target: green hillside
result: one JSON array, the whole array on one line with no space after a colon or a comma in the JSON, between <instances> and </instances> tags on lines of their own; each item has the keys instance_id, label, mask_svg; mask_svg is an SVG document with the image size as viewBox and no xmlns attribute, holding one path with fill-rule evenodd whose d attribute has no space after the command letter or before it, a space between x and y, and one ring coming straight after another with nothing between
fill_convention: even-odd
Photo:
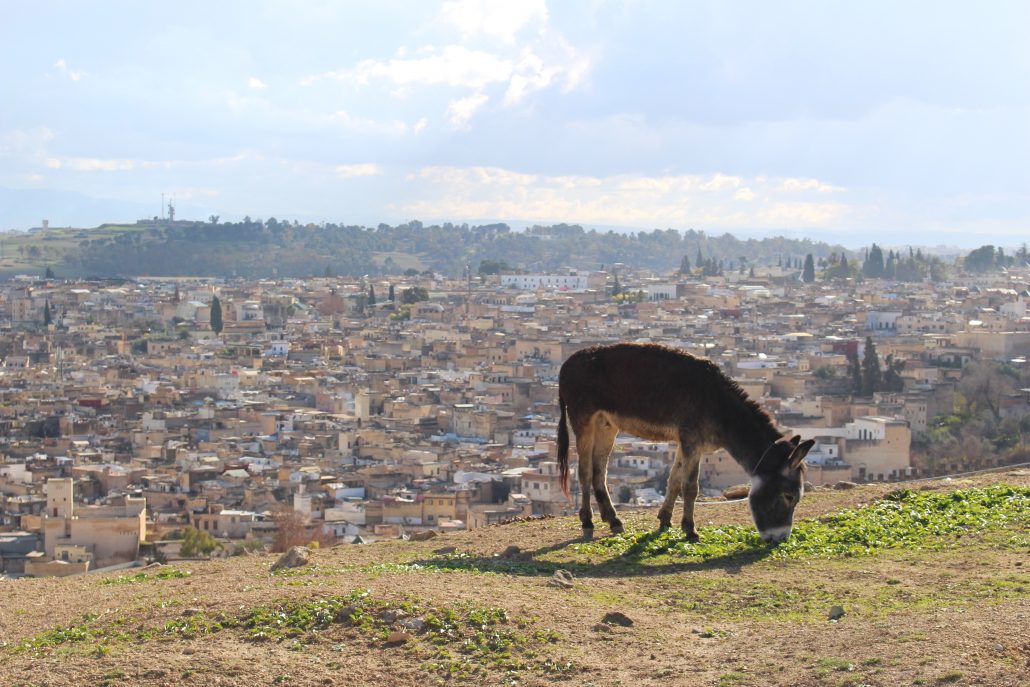
<instances>
[{"instance_id":1,"label":"green hillside","mask_svg":"<svg viewBox=\"0 0 1030 687\"><path fill-rule=\"evenodd\" d=\"M713 236L697 231L659 230L629 234L591 231L575 225L540 226L519 233L502 224L473 227L449 224L425 226L418 222L392 226L301 225L271 220L234 223L150 222L137 225L103 225L94 229L52 229L0 235L0 275L41 274L48 266L59 276L182 276L297 277L323 275L397 274L409 269L429 269L453 276L461 275L469 264L475 273L483 261L493 261L529 271L551 270L566 266L594 269L619 263L662 271L676 270L685 256L694 264L699 256L730 270L754 264L777 264L782 260L799 261L810 252L818 259L845 249L807 240L776 238L742 241L730 235Z\"/></svg>"}]
</instances>

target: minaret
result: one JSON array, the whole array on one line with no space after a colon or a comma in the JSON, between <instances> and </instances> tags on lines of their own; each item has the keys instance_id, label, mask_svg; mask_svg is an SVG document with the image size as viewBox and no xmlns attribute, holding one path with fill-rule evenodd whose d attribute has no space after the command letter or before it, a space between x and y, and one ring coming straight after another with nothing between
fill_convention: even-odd
<instances>
[{"instance_id":1,"label":"minaret","mask_svg":"<svg viewBox=\"0 0 1030 687\"><path fill-rule=\"evenodd\" d=\"M47 516L55 518L71 518L74 512L73 491L74 480L70 478L52 478L47 480Z\"/></svg>"}]
</instances>

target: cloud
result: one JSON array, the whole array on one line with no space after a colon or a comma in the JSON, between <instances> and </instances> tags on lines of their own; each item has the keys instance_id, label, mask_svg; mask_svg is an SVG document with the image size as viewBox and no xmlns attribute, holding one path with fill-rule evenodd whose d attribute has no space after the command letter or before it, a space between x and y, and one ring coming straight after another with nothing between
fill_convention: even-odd
<instances>
[{"instance_id":1,"label":"cloud","mask_svg":"<svg viewBox=\"0 0 1030 687\"><path fill-rule=\"evenodd\" d=\"M513 43L517 34L530 23L547 23L548 13L545 0L451 0L443 3L439 18L446 23L455 26L467 37L486 36L497 39L509 44Z\"/></svg>"},{"instance_id":2,"label":"cloud","mask_svg":"<svg viewBox=\"0 0 1030 687\"><path fill-rule=\"evenodd\" d=\"M328 121L349 131L357 133L379 135L402 135L406 132L408 127L406 123L400 120L384 121L355 116L344 110L340 110L328 116Z\"/></svg>"},{"instance_id":3,"label":"cloud","mask_svg":"<svg viewBox=\"0 0 1030 687\"><path fill-rule=\"evenodd\" d=\"M848 204L824 202L809 196L820 192L818 186L802 191L784 192L784 179L747 178L719 173L704 175L649 175L623 174L608 176L572 175L556 176L527 174L496 167L435 167L426 167L407 177L413 200L393 208L400 214L429 218L510 219L551 222L556 221L647 227L664 226L730 228L791 228L820 227L840 220L852 212Z\"/></svg>"},{"instance_id":4,"label":"cloud","mask_svg":"<svg viewBox=\"0 0 1030 687\"><path fill-rule=\"evenodd\" d=\"M831 193L842 192L846 190L844 187L834 186L819 181L815 179L788 178L784 180L782 187L784 191L791 192L806 191L813 190L822 193Z\"/></svg>"},{"instance_id":5,"label":"cloud","mask_svg":"<svg viewBox=\"0 0 1030 687\"><path fill-rule=\"evenodd\" d=\"M445 26L457 28L462 34L463 42L424 45L418 48L402 45L395 49L393 57L364 59L347 68L310 74L300 79L301 86L312 86L323 80L337 80L358 88L379 89L395 98L416 96L446 99L448 121L456 128L467 127L472 116L490 98L506 107L517 106L534 93L555 88L567 94L583 83L593 64L589 56L575 47L549 25L549 16L545 0L451 0L444 3L438 18Z\"/></svg>"},{"instance_id":6,"label":"cloud","mask_svg":"<svg viewBox=\"0 0 1030 687\"><path fill-rule=\"evenodd\" d=\"M0 157L18 157L30 159L43 157L48 143L55 138L55 133L45 126L31 128L11 130L0 135Z\"/></svg>"},{"instance_id":7,"label":"cloud","mask_svg":"<svg viewBox=\"0 0 1030 687\"><path fill-rule=\"evenodd\" d=\"M382 174L382 166L372 163L357 163L353 164L337 165L334 170L336 175L343 178L364 177Z\"/></svg>"},{"instance_id":8,"label":"cloud","mask_svg":"<svg viewBox=\"0 0 1030 687\"><path fill-rule=\"evenodd\" d=\"M453 100L449 103L445 115L453 128L466 128L469 121L474 113L484 105L490 99L485 94L480 93L467 97Z\"/></svg>"},{"instance_id":9,"label":"cloud","mask_svg":"<svg viewBox=\"0 0 1030 687\"><path fill-rule=\"evenodd\" d=\"M101 171L125 171L135 169L138 163L129 159L113 159L70 157L59 158L55 157L46 159L46 166L51 169L86 172Z\"/></svg>"},{"instance_id":10,"label":"cloud","mask_svg":"<svg viewBox=\"0 0 1030 687\"><path fill-rule=\"evenodd\" d=\"M248 79L247 83L248 87L254 90L263 90L267 88L267 84L257 78L252 76Z\"/></svg>"},{"instance_id":11,"label":"cloud","mask_svg":"<svg viewBox=\"0 0 1030 687\"><path fill-rule=\"evenodd\" d=\"M77 71L70 68L64 58L59 58L53 65L58 72L75 82L76 82L89 75L84 71Z\"/></svg>"},{"instance_id":12,"label":"cloud","mask_svg":"<svg viewBox=\"0 0 1030 687\"><path fill-rule=\"evenodd\" d=\"M415 134L419 134L427 128L429 122L427 118L423 117L417 121L413 127L413 131Z\"/></svg>"},{"instance_id":13,"label":"cloud","mask_svg":"<svg viewBox=\"0 0 1030 687\"><path fill-rule=\"evenodd\" d=\"M351 71L335 74L336 78L351 79L363 85L382 80L398 86L422 85L431 86L443 85L481 89L488 84L507 81L515 68L512 60L487 52L469 49L460 45L449 45L439 49L431 46L424 49L421 56L409 58L400 57L387 60L366 59L360 62Z\"/></svg>"}]
</instances>

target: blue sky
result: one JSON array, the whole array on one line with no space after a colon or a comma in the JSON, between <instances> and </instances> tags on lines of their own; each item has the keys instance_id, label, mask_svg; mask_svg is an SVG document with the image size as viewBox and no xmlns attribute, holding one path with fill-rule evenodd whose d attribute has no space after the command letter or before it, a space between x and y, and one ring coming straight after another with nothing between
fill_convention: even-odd
<instances>
[{"instance_id":1,"label":"blue sky","mask_svg":"<svg viewBox=\"0 0 1030 687\"><path fill-rule=\"evenodd\" d=\"M1030 229L1030 6L1021 2L701 2L486 0L335 2L321 0L146 3L0 0L0 229L25 229L47 216L52 224L81 226L159 213L161 192L175 198L182 218L255 217L371 224L407 220L573 222L588 226L697 229L753 236L784 233L864 245L871 239L889 243L1018 245Z\"/></svg>"}]
</instances>

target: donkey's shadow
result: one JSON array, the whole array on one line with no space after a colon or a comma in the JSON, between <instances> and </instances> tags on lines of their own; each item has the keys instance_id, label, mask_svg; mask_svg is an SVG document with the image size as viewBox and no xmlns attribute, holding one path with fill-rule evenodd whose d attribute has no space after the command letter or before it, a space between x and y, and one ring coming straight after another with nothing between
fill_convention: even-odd
<instances>
[{"instance_id":1,"label":"donkey's shadow","mask_svg":"<svg viewBox=\"0 0 1030 687\"><path fill-rule=\"evenodd\" d=\"M764 559L776 549L776 545L760 545L701 560L650 562L656 556L666 554L667 549L651 555L646 554L647 545L666 534L660 531L653 531L643 535L622 554L597 562L589 561L554 561L541 559L547 554L566 549L570 545L584 543L589 540L578 537L506 557L502 555L486 555L450 554L411 561L421 566L455 570L490 572L533 577L553 575L557 570L567 570L582 577L628 577L653 576L710 570L720 570L733 575L739 574L748 566Z\"/></svg>"}]
</instances>

